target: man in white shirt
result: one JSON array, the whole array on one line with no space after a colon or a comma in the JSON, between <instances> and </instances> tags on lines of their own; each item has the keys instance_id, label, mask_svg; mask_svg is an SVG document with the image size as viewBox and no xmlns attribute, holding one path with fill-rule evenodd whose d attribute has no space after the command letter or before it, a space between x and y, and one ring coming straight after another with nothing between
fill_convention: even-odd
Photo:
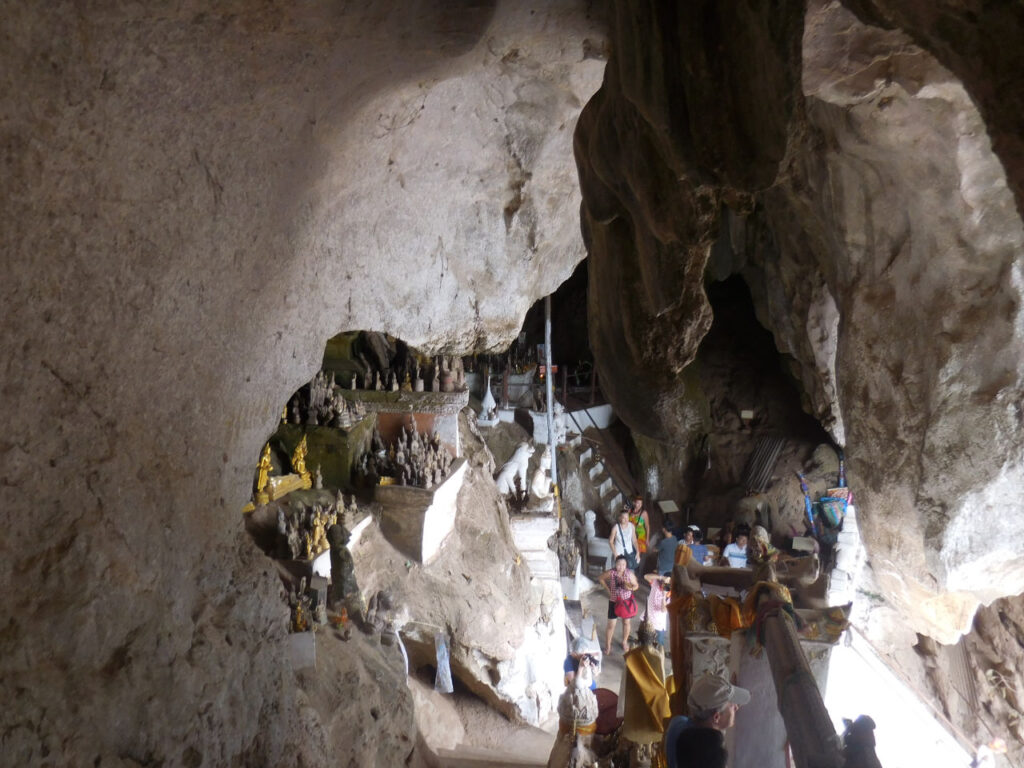
<instances>
[{"instance_id":1,"label":"man in white shirt","mask_svg":"<svg viewBox=\"0 0 1024 768\"><path fill-rule=\"evenodd\" d=\"M747 550L749 530L746 526L738 526L736 533L736 537L734 542L726 546L723 552L723 556L727 559L730 567L737 568L743 568L747 566Z\"/></svg>"}]
</instances>

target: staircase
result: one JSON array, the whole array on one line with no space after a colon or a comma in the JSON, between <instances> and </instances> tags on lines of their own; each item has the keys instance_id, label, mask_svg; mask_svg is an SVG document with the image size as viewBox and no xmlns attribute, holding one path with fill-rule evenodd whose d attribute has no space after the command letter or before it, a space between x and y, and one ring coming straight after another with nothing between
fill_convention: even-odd
<instances>
[{"instance_id":1,"label":"staircase","mask_svg":"<svg viewBox=\"0 0 1024 768\"><path fill-rule=\"evenodd\" d=\"M606 520L612 521L625 502L623 495L605 464L604 460L595 454L593 443L588 441L585 448L582 444L582 439L577 436L580 448L577 454L580 465L584 473L590 480L600 498L600 510Z\"/></svg>"},{"instance_id":2,"label":"staircase","mask_svg":"<svg viewBox=\"0 0 1024 768\"><path fill-rule=\"evenodd\" d=\"M599 500L591 507L596 516L607 522L612 522L628 500L625 494L629 494L636 486L628 471L625 458L615 441L604 430L591 426L582 436L577 432L570 432L566 440L577 459L582 475L590 484L594 495ZM610 566L611 550L606 540L600 536L589 540L584 565L584 575L592 579L596 578Z\"/></svg>"}]
</instances>

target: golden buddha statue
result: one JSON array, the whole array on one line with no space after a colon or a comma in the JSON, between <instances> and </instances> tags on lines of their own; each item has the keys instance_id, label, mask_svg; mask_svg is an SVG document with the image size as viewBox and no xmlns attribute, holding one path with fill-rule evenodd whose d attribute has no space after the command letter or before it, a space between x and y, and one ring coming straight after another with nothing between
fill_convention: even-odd
<instances>
[{"instance_id":1,"label":"golden buddha statue","mask_svg":"<svg viewBox=\"0 0 1024 768\"><path fill-rule=\"evenodd\" d=\"M268 482L270 471L272 470L271 455L271 449L268 441L264 448L259 459L256 487L256 496L258 501L261 496L265 496L265 489Z\"/></svg>"},{"instance_id":2,"label":"golden buddha statue","mask_svg":"<svg viewBox=\"0 0 1024 768\"><path fill-rule=\"evenodd\" d=\"M302 487L307 489L312 486L312 480L311 475L306 466L305 460L308 452L307 439L304 435L291 457L291 461L293 472L301 477L302 483Z\"/></svg>"}]
</instances>

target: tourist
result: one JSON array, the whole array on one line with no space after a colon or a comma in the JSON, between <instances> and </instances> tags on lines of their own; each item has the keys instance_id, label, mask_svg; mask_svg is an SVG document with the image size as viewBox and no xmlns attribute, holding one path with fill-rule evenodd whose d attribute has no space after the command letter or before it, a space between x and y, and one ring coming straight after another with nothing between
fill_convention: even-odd
<instances>
[{"instance_id":1,"label":"tourist","mask_svg":"<svg viewBox=\"0 0 1024 768\"><path fill-rule=\"evenodd\" d=\"M638 551L641 556L647 552L648 536L650 529L650 525L648 512L643 507L643 497L638 495L633 498L632 507L628 509L629 515L629 520L635 527L638 544Z\"/></svg>"},{"instance_id":2,"label":"tourist","mask_svg":"<svg viewBox=\"0 0 1024 768\"><path fill-rule=\"evenodd\" d=\"M606 632L605 654L611 654L611 646L616 626L619 618L623 618L623 631L622 648L624 653L629 651L630 620L637 614L637 606L633 594L639 587L635 574L627 566L626 556L618 555L613 568L606 571L599 577L599 581L608 592L609 602L607 615L608 621Z\"/></svg>"},{"instance_id":3,"label":"tourist","mask_svg":"<svg viewBox=\"0 0 1024 768\"><path fill-rule=\"evenodd\" d=\"M628 510L624 510L619 513L617 524L613 526L608 539L610 547L615 558L622 556L626 558L629 569L635 571L639 568L639 546L634 525L630 522Z\"/></svg>"},{"instance_id":4,"label":"tourist","mask_svg":"<svg viewBox=\"0 0 1024 768\"><path fill-rule=\"evenodd\" d=\"M745 525L741 525L736 530L736 540L724 548L722 557L726 560L729 567L738 568L743 568L747 566L747 549L749 530Z\"/></svg>"},{"instance_id":5,"label":"tourist","mask_svg":"<svg viewBox=\"0 0 1024 768\"><path fill-rule=\"evenodd\" d=\"M731 684L724 676L705 673L695 679L691 685L687 700L690 716L679 716L671 718L665 735L664 752L669 768L684 768L688 766L724 765L724 761L720 763L710 762L706 763L696 762L696 755L691 752L698 745L712 744L715 739L704 734L688 734L689 730L706 729L722 732L734 725L736 710L750 701L750 694L748 690Z\"/></svg>"},{"instance_id":6,"label":"tourist","mask_svg":"<svg viewBox=\"0 0 1024 768\"><path fill-rule=\"evenodd\" d=\"M699 526L692 524L688 526L685 544L692 550L694 560L702 565L707 564L707 560L709 553L707 546L702 543L703 539L703 534Z\"/></svg>"},{"instance_id":7,"label":"tourist","mask_svg":"<svg viewBox=\"0 0 1024 768\"><path fill-rule=\"evenodd\" d=\"M657 644L664 648L667 625L667 606L670 600L670 591L671 577L669 572L659 574L648 574L644 577L650 585L650 590L647 603L647 616L655 633Z\"/></svg>"},{"instance_id":8,"label":"tourist","mask_svg":"<svg viewBox=\"0 0 1024 768\"><path fill-rule=\"evenodd\" d=\"M567 687L574 679L582 663L588 664L591 672L590 690L597 690L596 678L600 670L600 652L596 642L583 637L577 637L572 644L571 649L564 662L563 667L565 673L564 678L564 683Z\"/></svg>"},{"instance_id":9,"label":"tourist","mask_svg":"<svg viewBox=\"0 0 1024 768\"><path fill-rule=\"evenodd\" d=\"M659 542L656 547L658 555L657 560L657 574L664 575L670 575L674 564L676 548L679 546L679 540L674 530L666 525L662 525L662 538Z\"/></svg>"}]
</instances>

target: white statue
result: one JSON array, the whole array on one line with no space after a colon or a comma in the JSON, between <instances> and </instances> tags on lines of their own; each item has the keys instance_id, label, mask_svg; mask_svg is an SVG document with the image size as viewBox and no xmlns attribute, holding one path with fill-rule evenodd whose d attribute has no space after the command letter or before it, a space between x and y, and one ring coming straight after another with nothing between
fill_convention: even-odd
<instances>
[{"instance_id":1,"label":"white statue","mask_svg":"<svg viewBox=\"0 0 1024 768\"><path fill-rule=\"evenodd\" d=\"M584 527L586 534L587 540L595 539L597 535L596 534L595 524L596 518L596 513L592 510L587 510L584 515Z\"/></svg>"},{"instance_id":2,"label":"white statue","mask_svg":"<svg viewBox=\"0 0 1024 768\"><path fill-rule=\"evenodd\" d=\"M553 411L552 430L554 434L554 445L561 445L565 443L568 430L568 417L562 404L556 401L553 407Z\"/></svg>"},{"instance_id":3,"label":"white statue","mask_svg":"<svg viewBox=\"0 0 1024 768\"><path fill-rule=\"evenodd\" d=\"M499 493L504 495L515 494L516 490L514 480L516 476L520 478L520 487L525 490L526 486L528 463L535 450L532 446L525 442L521 442L517 447L511 459L502 466L495 479Z\"/></svg>"},{"instance_id":4,"label":"white statue","mask_svg":"<svg viewBox=\"0 0 1024 768\"><path fill-rule=\"evenodd\" d=\"M538 467L533 476L530 487L530 492L532 497L537 500L544 500L552 496L550 476L551 459L550 448L546 445L544 451L540 458Z\"/></svg>"}]
</instances>

